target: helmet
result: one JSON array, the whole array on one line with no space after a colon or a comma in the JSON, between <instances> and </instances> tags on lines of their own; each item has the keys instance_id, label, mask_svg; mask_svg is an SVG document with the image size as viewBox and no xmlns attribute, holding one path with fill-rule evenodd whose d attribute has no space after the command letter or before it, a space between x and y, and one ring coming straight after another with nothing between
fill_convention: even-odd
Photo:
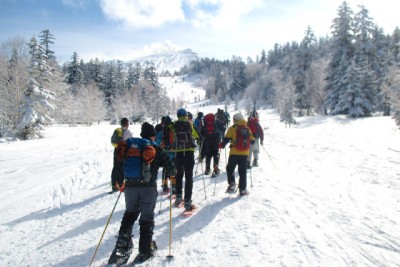
<instances>
[{"instance_id":1,"label":"helmet","mask_svg":"<svg viewBox=\"0 0 400 267\"><path fill-rule=\"evenodd\" d=\"M187 116L187 111L183 108L181 108L177 110L177 117Z\"/></svg>"}]
</instances>

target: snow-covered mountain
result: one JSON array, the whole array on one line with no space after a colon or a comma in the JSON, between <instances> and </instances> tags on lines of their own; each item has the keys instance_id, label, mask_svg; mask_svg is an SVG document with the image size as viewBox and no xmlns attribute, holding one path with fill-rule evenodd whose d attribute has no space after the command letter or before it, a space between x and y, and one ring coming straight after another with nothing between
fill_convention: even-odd
<instances>
[{"instance_id":1,"label":"snow-covered mountain","mask_svg":"<svg viewBox=\"0 0 400 267\"><path fill-rule=\"evenodd\" d=\"M178 71L183 67L188 64L192 61L198 59L198 55L190 49L181 50L172 52L165 53L152 55L147 56L138 58L128 62L134 64L138 62L144 67L147 63L147 62L155 66L157 72L167 71L167 70L171 72Z\"/></svg>"}]
</instances>

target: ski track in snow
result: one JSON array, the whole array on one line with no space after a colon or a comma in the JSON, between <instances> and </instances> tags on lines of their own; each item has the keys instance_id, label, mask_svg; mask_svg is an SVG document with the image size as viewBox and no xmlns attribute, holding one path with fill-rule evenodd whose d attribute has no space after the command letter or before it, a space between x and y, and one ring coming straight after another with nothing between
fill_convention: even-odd
<instances>
[{"instance_id":1,"label":"ski track in snow","mask_svg":"<svg viewBox=\"0 0 400 267\"><path fill-rule=\"evenodd\" d=\"M172 208L172 247L173 262L169 265L165 258L169 253L169 198L159 196L156 208L156 225L154 238L159 246L158 256L152 260L150 266L400 266L400 206L398 194L400 187L400 133L389 118L372 118L352 120L343 117L301 118L299 124L286 129L275 111L260 111L261 123L265 127L265 147L272 160L261 147L260 166L248 172L248 188L251 195L244 197L226 194L225 150L221 152L220 175L215 178L201 174L205 166L195 166L198 170L194 178L193 201L200 209L187 219L181 215L182 209ZM0 266L88 266L119 193L109 195L113 148L109 144L109 138L115 126L102 124L97 126L72 128L64 127L47 129L48 138L31 142L18 142L0 145L1 209L0 242L1 247ZM93 266L105 266L114 245L124 209L124 198L122 194L95 258ZM134 244L137 249L138 227L137 222L134 227ZM140 126L132 125L133 134L139 133Z\"/></svg>"}]
</instances>

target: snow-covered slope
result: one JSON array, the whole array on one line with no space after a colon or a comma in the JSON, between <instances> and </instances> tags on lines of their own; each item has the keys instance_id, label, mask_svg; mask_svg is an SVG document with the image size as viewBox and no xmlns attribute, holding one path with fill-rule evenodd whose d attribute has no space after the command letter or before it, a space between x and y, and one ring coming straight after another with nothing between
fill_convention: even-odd
<instances>
[{"instance_id":1,"label":"snow-covered slope","mask_svg":"<svg viewBox=\"0 0 400 267\"><path fill-rule=\"evenodd\" d=\"M181 50L172 52L147 56L135 59L129 62L134 63L139 62L142 66L146 66L147 62L153 65L159 73L163 71L170 71L170 73L174 73L174 71L178 71L187 64L188 66L190 62L198 59L198 55L190 49Z\"/></svg>"},{"instance_id":2,"label":"snow-covered slope","mask_svg":"<svg viewBox=\"0 0 400 267\"><path fill-rule=\"evenodd\" d=\"M248 171L249 197L230 196L224 193L227 186L225 168L230 148L221 151L221 175L215 179L202 175L205 165L195 164L193 201L200 209L191 218L183 218L180 209L172 208L172 241L171 252L174 257L173 266L400 266L400 203L399 199L400 181L400 132L389 117L376 117L361 119L349 119L341 116L301 118L298 125L287 128L279 120L279 115L273 110L260 110L259 114L265 133L265 143L260 155L261 166ZM104 124L72 128L61 125L46 129L46 139L0 144L0 266L88 266L103 232L111 211L119 194L109 194L113 152L109 139L115 126ZM157 200L155 238L159 247L159 253L149 266L167 266L166 257L169 253L169 200L160 196ZM95 258L93 266L104 266L115 244L115 239L124 210L124 195L122 194ZM216 111L219 106L194 107L189 104L188 109L194 114L199 107L204 113ZM134 245L138 247L138 224L134 225ZM131 125L134 135L139 135L140 125ZM234 115L233 107L229 107L229 112Z\"/></svg>"}]
</instances>

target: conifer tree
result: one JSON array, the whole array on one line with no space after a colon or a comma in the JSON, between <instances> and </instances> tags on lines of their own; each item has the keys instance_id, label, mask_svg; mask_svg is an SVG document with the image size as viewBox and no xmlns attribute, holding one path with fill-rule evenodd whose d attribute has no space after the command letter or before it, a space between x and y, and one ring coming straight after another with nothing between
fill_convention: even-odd
<instances>
[{"instance_id":1,"label":"conifer tree","mask_svg":"<svg viewBox=\"0 0 400 267\"><path fill-rule=\"evenodd\" d=\"M25 139L35 138L41 136L41 131L44 130L44 126L50 125L55 121L48 115L50 114L49 109L55 109L55 105L52 104L55 98L55 93L45 88L49 81L51 74L49 67L47 64L47 57L43 48L37 41L35 36L31 38L29 45L29 53L31 57L30 61L29 72L30 77L28 85L25 91L23 104L21 107L21 116L17 125L19 134Z\"/></svg>"}]
</instances>

